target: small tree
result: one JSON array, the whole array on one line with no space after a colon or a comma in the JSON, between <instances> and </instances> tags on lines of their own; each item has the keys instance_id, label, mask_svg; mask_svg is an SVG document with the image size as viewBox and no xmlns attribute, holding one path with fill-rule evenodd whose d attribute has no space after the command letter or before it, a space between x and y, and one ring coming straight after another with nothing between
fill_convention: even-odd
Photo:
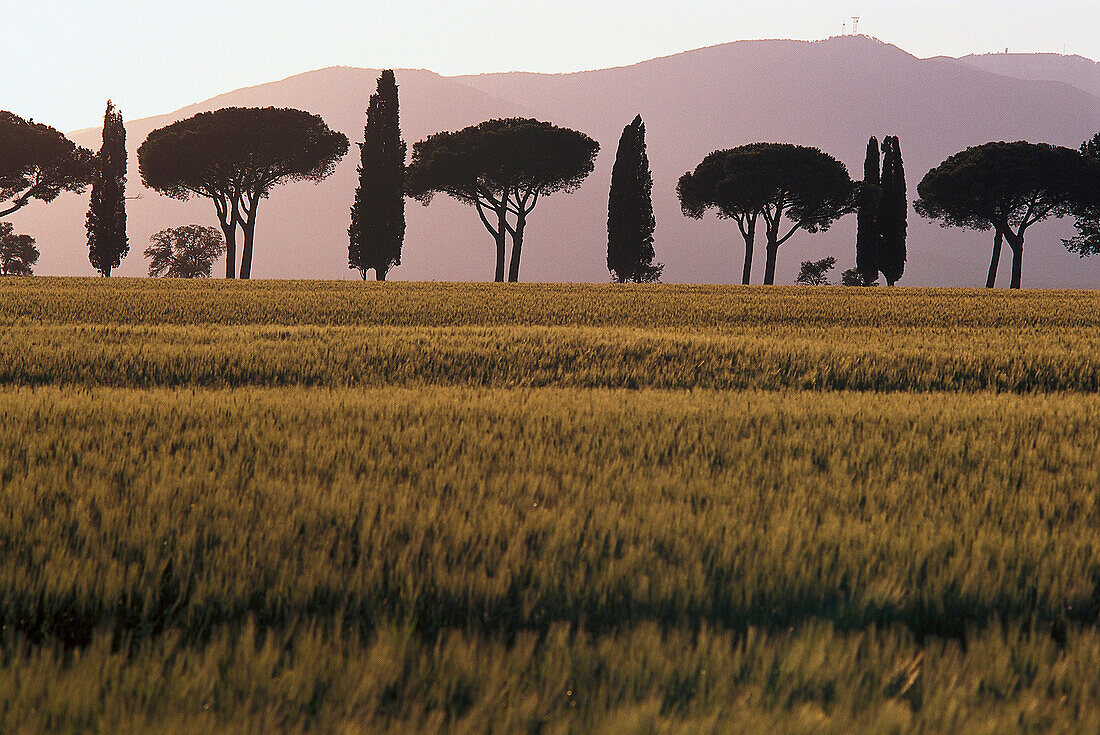
<instances>
[{"instance_id":1,"label":"small tree","mask_svg":"<svg viewBox=\"0 0 1100 735\"><path fill-rule=\"evenodd\" d=\"M386 70L378 79L377 90L370 98L363 142L360 146L359 182L351 212L351 224L349 228L349 268L357 270L365 281L369 270L374 269L377 281L385 281L389 269L400 264L405 228L405 199L404 195L406 144L401 138L398 104L398 91L393 70Z\"/></svg>"},{"instance_id":2,"label":"small tree","mask_svg":"<svg viewBox=\"0 0 1100 735\"><path fill-rule=\"evenodd\" d=\"M1076 219L1075 224L1077 235L1072 238L1063 240L1064 247L1083 258L1100 252L1100 173L1094 173L1087 187L1082 187L1082 199L1074 205L1073 212ZM1094 164L1100 164L1100 132L1092 138L1081 145L1080 151L1083 156ZM1094 165L1094 169L1100 166Z\"/></svg>"},{"instance_id":3,"label":"small tree","mask_svg":"<svg viewBox=\"0 0 1100 735\"><path fill-rule=\"evenodd\" d=\"M242 279L250 278L258 203L276 186L293 181L319 182L331 174L348 149L348 140L343 134L330 130L320 117L300 110L269 108L228 108L202 113L151 132L138 150L140 172L145 185L169 197L185 200L195 195L213 200L227 247L226 278L234 278L236 258L236 228L240 227L243 237L243 249L239 273Z\"/></svg>"},{"instance_id":4,"label":"small tree","mask_svg":"<svg viewBox=\"0 0 1100 735\"><path fill-rule=\"evenodd\" d=\"M39 257L39 252L35 246L35 240L31 236L23 234L14 234L12 224L7 222L0 222L0 276L33 276L33 268Z\"/></svg>"},{"instance_id":5,"label":"small tree","mask_svg":"<svg viewBox=\"0 0 1100 735\"><path fill-rule=\"evenodd\" d=\"M1096 165L1074 150L1045 144L1021 142L995 142L969 148L952 156L926 174L918 187L919 198L915 205L918 213L947 227L951 226L982 231L994 229L996 237L987 286L993 288L1001 242L1007 242L1013 253L1011 288L1020 288L1025 231L1032 225L1050 217L1064 216L1080 205L1088 191Z\"/></svg>"},{"instance_id":6,"label":"small tree","mask_svg":"<svg viewBox=\"0 0 1100 735\"><path fill-rule=\"evenodd\" d=\"M678 190L682 208L687 216L699 218L711 207L717 208L720 217L736 219L746 244L746 256L742 282L748 282L757 217L764 220L767 243L764 284L773 284L777 250L801 228L811 233L827 230L835 220L854 209L854 186L843 164L818 149L787 144L757 143L733 149L713 152L692 172L681 177Z\"/></svg>"},{"instance_id":7,"label":"small tree","mask_svg":"<svg viewBox=\"0 0 1100 735\"><path fill-rule=\"evenodd\" d=\"M90 203L86 223L90 262L103 276L108 277L129 251L126 229L125 188L127 155L126 150L126 133L121 114L116 110L112 102L108 101L104 119L101 148L95 160Z\"/></svg>"},{"instance_id":8,"label":"small tree","mask_svg":"<svg viewBox=\"0 0 1100 735\"><path fill-rule=\"evenodd\" d=\"M1078 216L1075 226L1078 234L1073 237L1062 241L1067 250L1078 255L1083 258L1100 252L1100 207L1093 207L1088 209L1082 208L1078 210Z\"/></svg>"},{"instance_id":9,"label":"small tree","mask_svg":"<svg viewBox=\"0 0 1100 735\"><path fill-rule=\"evenodd\" d=\"M868 143L864 169L864 177L858 188L857 205L856 267L863 275L865 279L875 280L878 276L880 251L882 243L881 233L879 229L879 210L883 195L881 183L881 160L879 144L876 137L871 137Z\"/></svg>"},{"instance_id":10,"label":"small tree","mask_svg":"<svg viewBox=\"0 0 1100 735\"><path fill-rule=\"evenodd\" d=\"M555 193L575 191L592 171L600 145L583 133L531 119L514 118L490 120L455 132L438 133L415 144L407 175L407 193L428 206L435 193L445 193L464 203L475 207L485 227L495 238L497 249L496 282L504 281L506 237L511 234L512 248L508 272L508 281L518 280L526 220L540 199Z\"/></svg>"},{"instance_id":11,"label":"small tree","mask_svg":"<svg viewBox=\"0 0 1100 735\"><path fill-rule=\"evenodd\" d=\"M893 286L902 277L907 256L906 247L908 203L904 170L898 137L889 137L884 138L883 153L883 166L881 178L881 198L877 219L877 227L880 240L877 262L877 268L883 275L889 286Z\"/></svg>"},{"instance_id":12,"label":"small tree","mask_svg":"<svg viewBox=\"0 0 1100 735\"><path fill-rule=\"evenodd\" d=\"M35 199L46 202L52 201L63 191L82 192L91 180L94 155L91 151L77 146L52 127L24 120L10 112L0 111L0 217L13 213Z\"/></svg>"},{"instance_id":13,"label":"small tree","mask_svg":"<svg viewBox=\"0 0 1100 735\"><path fill-rule=\"evenodd\" d=\"M830 256L817 261L804 261L802 262L800 271L796 279L796 283L802 285L819 286L830 285L828 278L828 274L835 265L836 261L835 257Z\"/></svg>"},{"instance_id":14,"label":"small tree","mask_svg":"<svg viewBox=\"0 0 1100 735\"><path fill-rule=\"evenodd\" d=\"M639 114L624 130L620 139L612 175L608 211L608 249L607 260L609 271L617 282L649 283L659 280L664 265L654 263L653 237L655 222L651 195L653 182L646 150L644 122Z\"/></svg>"},{"instance_id":15,"label":"small tree","mask_svg":"<svg viewBox=\"0 0 1100 735\"><path fill-rule=\"evenodd\" d=\"M151 244L144 252L150 263L148 271L150 277L187 278L210 278L212 271L213 263L227 251L221 234L216 229L194 224L161 230L151 237Z\"/></svg>"},{"instance_id":16,"label":"small tree","mask_svg":"<svg viewBox=\"0 0 1100 735\"><path fill-rule=\"evenodd\" d=\"M857 268L851 268L842 273L841 286L858 287L871 287L878 286L877 279L867 280L863 273Z\"/></svg>"}]
</instances>

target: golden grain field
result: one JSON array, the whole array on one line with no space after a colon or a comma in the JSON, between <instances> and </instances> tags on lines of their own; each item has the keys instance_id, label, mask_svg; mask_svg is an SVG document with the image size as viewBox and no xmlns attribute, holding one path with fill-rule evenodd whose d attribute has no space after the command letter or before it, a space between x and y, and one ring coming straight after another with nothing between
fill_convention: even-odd
<instances>
[{"instance_id":1,"label":"golden grain field","mask_svg":"<svg viewBox=\"0 0 1100 735\"><path fill-rule=\"evenodd\" d=\"M1088 292L1000 292L891 289L313 283L174 283L124 280L0 278L0 733L776 733L1081 733L1100 731L1100 298Z\"/></svg>"}]
</instances>

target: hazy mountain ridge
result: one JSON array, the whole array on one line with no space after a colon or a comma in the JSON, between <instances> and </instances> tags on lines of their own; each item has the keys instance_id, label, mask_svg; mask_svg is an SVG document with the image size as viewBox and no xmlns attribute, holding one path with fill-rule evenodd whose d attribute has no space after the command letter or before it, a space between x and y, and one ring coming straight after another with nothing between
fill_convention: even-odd
<instances>
[{"instance_id":1,"label":"hazy mountain ridge","mask_svg":"<svg viewBox=\"0 0 1100 735\"><path fill-rule=\"evenodd\" d=\"M943 158L967 146L998 139L1043 141L1074 147L1100 129L1100 97L1081 88L1086 82L1066 71L1068 81L1019 78L1028 68L1008 63L1006 73L993 73L987 57L919 59L893 46L864 37L841 37L822 41L744 41L706 48L612 69L553 75L518 72L446 78L424 70L398 70L403 132L409 144L439 130L454 129L492 117L531 115L585 131L603 145L595 172L576 194L549 197L531 215L521 280L605 280L607 186L621 128L640 112L645 120L655 184L656 248L668 281L729 282L739 279L739 238L730 222L687 220L675 199L676 180L711 150L765 139L815 145L840 158L859 179L868 135L900 135L912 200L920 177ZM354 277L346 267L346 230L359 154L354 146L334 176L318 186L295 184L279 189L260 207L255 272L258 277ZM232 105L287 105L315 112L354 141L361 139L365 108L379 71L336 66L221 95L166 115L127 124L132 155L150 130L202 110ZM390 273L393 279L489 279L492 274L492 244L473 211L440 196L427 209L410 201L404 263ZM909 264L902 285L978 285L983 282L991 235L939 229L910 213ZM30 207L16 219L16 228L37 237L42 254L39 273L90 273L83 241L86 196ZM1058 238L1072 230L1068 221L1029 230L1024 286L1100 286L1100 259L1083 261L1063 250ZM207 201L179 203L146 191L130 207L131 251L119 275L144 275L143 250L153 230L187 222L214 223L213 208ZM792 282L801 259L836 255L840 271L853 263L855 217L848 217L823 236L799 234L780 250L777 282ZM82 145L98 146L98 129L73 134ZM131 156L130 193L140 191L135 159ZM1096 89L1100 90L1100 66L1094 63Z\"/></svg>"},{"instance_id":2,"label":"hazy mountain ridge","mask_svg":"<svg viewBox=\"0 0 1100 735\"><path fill-rule=\"evenodd\" d=\"M1065 83L1100 98L1100 63L1078 55L1064 55L1049 53L994 53L961 57L960 60L977 68L1004 76L1035 81L1047 81Z\"/></svg>"}]
</instances>

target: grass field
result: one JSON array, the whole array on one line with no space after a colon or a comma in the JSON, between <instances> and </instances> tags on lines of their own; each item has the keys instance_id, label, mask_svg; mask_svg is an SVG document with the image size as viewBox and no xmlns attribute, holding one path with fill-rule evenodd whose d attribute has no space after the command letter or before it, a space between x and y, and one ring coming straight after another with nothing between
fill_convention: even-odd
<instances>
[{"instance_id":1,"label":"grass field","mask_svg":"<svg viewBox=\"0 0 1100 735\"><path fill-rule=\"evenodd\" d=\"M1095 733L1100 726L1100 295L1080 292L1005 292L880 289L249 283L1 279L0 301L0 733L756 733Z\"/></svg>"}]
</instances>

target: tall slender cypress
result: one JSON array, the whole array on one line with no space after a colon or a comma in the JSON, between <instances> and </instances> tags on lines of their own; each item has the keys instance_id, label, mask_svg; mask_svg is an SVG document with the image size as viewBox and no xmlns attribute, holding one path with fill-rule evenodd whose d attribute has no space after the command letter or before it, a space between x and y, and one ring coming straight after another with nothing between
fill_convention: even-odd
<instances>
[{"instance_id":1,"label":"tall slender cypress","mask_svg":"<svg viewBox=\"0 0 1100 735\"><path fill-rule=\"evenodd\" d=\"M622 132L612 173L608 212L608 247L607 262L610 273L620 283L632 282L643 283L658 281L664 265L654 263L653 237L655 222L651 195L653 182L646 150L644 122L639 114Z\"/></svg>"},{"instance_id":2,"label":"tall slender cypress","mask_svg":"<svg viewBox=\"0 0 1100 735\"><path fill-rule=\"evenodd\" d=\"M125 192L127 152L126 147L126 133L120 113L109 100L105 113L101 148L96 158L93 172L91 197L86 222L90 262L104 277L109 277L128 252L129 245L126 233Z\"/></svg>"},{"instance_id":3,"label":"tall slender cypress","mask_svg":"<svg viewBox=\"0 0 1100 735\"><path fill-rule=\"evenodd\" d=\"M399 115L398 91L393 70L384 70L378 80L377 90L370 98L363 142L360 146L359 182L351 212L351 224L349 228L349 268L357 270L365 281L369 270L374 269L377 281L385 281L390 268L401 263L401 253L406 226L404 192L406 145L401 138Z\"/></svg>"},{"instance_id":4,"label":"tall slender cypress","mask_svg":"<svg viewBox=\"0 0 1100 735\"><path fill-rule=\"evenodd\" d=\"M889 285L893 286L903 276L906 260L906 243L908 204L905 177L899 140L896 136L885 138L882 177L882 200L879 210L879 227L882 241L878 267Z\"/></svg>"},{"instance_id":5,"label":"tall slender cypress","mask_svg":"<svg viewBox=\"0 0 1100 735\"><path fill-rule=\"evenodd\" d=\"M881 246L881 236L878 220L880 203L883 195L881 183L879 142L873 135L868 142L863 181L860 186L857 213L856 266L865 283L870 284L877 280L879 268L878 264Z\"/></svg>"}]
</instances>

